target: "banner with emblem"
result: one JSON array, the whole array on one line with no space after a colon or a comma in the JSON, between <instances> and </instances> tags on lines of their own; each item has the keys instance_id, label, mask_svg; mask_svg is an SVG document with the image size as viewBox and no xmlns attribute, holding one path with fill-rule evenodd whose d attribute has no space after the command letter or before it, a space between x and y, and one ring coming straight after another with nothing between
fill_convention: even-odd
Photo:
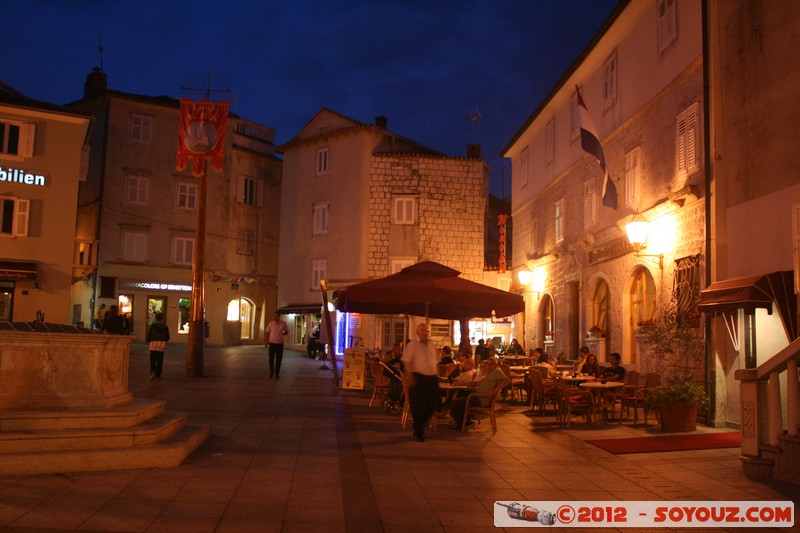
<instances>
[{"instance_id":1,"label":"banner with emblem","mask_svg":"<svg viewBox=\"0 0 800 533\"><path fill-rule=\"evenodd\" d=\"M179 135L176 166L179 171L184 170L188 163L188 158L192 158L192 174L197 177L203 176L205 172L205 164L207 158L211 159L212 168L218 172L222 171L224 160L224 148L229 102L214 103L209 100L202 100L195 102L190 99L181 98L180 103L180 114Z\"/></svg>"}]
</instances>

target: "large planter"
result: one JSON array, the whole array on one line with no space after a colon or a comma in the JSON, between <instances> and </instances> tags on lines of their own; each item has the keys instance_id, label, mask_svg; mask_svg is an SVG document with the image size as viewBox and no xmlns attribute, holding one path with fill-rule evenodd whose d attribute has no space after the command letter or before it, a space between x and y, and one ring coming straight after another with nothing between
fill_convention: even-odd
<instances>
[{"instance_id":1,"label":"large planter","mask_svg":"<svg viewBox=\"0 0 800 533\"><path fill-rule=\"evenodd\" d=\"M661 426L661 430L667 432L687 432L696 430L698 405L677 404L666 407L661 407L658 409Z\"/></svg>"}]
</instances>

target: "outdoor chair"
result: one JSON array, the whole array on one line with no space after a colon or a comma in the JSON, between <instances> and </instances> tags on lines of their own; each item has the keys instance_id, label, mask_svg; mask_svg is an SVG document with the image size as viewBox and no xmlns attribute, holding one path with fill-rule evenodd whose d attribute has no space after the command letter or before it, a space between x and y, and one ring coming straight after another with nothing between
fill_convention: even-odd
<instances>
[{"instance_id":1,"label":"outdoor chair","mask_svg":"<svg viewBox=\"0 0 800 533\"><path fill-rule=\"evenodd\" d=\"M644 423L647 424L648 411L645 407L645 401L649 389L660 385L661 377L659 373L648 373L645 378L645 382L643 386L626 386L621 395L620 415L622 414L622 409L625 409L626 418L629 416L629 411L632 407L634 413L633 418L634 424L638 424L638 409L642 408L644 416ZM622 416L620 416L620 422L621 423Z\"/></svg>"},{"instance_id":2,"label":"outdoor chair","mask_svg":"<svg viewBox=\"0 0 800 533\"><path fill-rule=\"evenodd\" d=\"M410 421L413 420L410 409L410 402L408 396L408 387L404 379L402 380L403 386L402 400L403 406L401 416L401 428L406 429ZM437 421L438 417L435 410L427 426L434 430L438 429Z\"/></svg>"},{"instance_id":3,"label":"outdoor chair","mask_svg":"<svg viewBox=\"0 0 800 533\"><path fill-rule=\"evenodd\" d=\"M388 389L390 384L390 378L383 375L384 367L379 361L372 361L370 364L370 368L373 380L373 392L370 400L369 407L372 407L374 402L381 392L385 393Z\"/></svg>"},{"instance_id":4,"label":"outdoor chair","mask_svg":"<svg viewBox=\"0 0 800 533\"><path fill-rule=\"evenodd\" d=\"M462 423L461 431L466 433L467 427L467 422L471 413L480 423L480 419L487 416L490 420L492 428L492 435L496 434L497 428L496 422L495 407L496 402L500 392L500 390L493 394L489 393L481 393L473 392L468 395L466 401L466 406ZM470 405L472 397L483 398L491 398L489 406L477 405Z\"/></svg>"},{"instance_id":5,"label":"outdoor chair","mask_svg":"<svg viewBox=\"0 0 800 533\"><path fill-rule=\"evenodd\" d=\"M573 415L582 414L587 422L591 422L594 405L593 399L590 392L582 389L578 392L573 392L569 390L564 380L557 378L555 381L557 390L559 395L560 405L557 420L561 425L568 428Z\"/></svg>"},{"instance_id":6,"label":"outdoor chair","mask_svg":"<svg viewBox=\"0 0 800 533\"><path fill-rule=\"evenodd\" d=\"M511 401L515 401L515 396L518 397L520 402L523 402L522 393L525 389L524 384L524 377L521 375L514 375L510 369L510 365L502 362L499 367L509 380L511 383L503 392L505 398L505 390L510 390Z\"/></svg>"},{"instance_id":7,"label":"outdoor chair","mask_svg":"<svg viewBox=\"0 0 800 533\"><path fill-rule=\"evenodd\" d=\"M458 365L454 363L448 364L438 364L438 376L441 378L447 378L451 375Z\"/></svg>"}]
</instances>

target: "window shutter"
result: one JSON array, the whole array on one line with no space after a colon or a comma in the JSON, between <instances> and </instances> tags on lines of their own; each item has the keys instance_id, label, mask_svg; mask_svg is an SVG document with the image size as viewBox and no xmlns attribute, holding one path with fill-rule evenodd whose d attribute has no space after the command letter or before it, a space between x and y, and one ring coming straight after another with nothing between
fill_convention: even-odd
<instances>
[{"instance_id":1,"label":"window shutter","mask_svg":"<svg viewBox=\"0 0 800 533\"><path fill-rule=\"evenodd\" d=\"M14 236L28 236L29 218L29 212L30 202L26 199L17 199L16 202Z\"/></svg>"},{"instance_id":2,"label":"window shutter","mask_svg":"<svg viewBox=\"0 0 800 533\"><path fill-rule=\"evenodd\" d=\"M241 204L245 204L245 179L243 175L239 175L237 179L237 203Z\"/></svg>"},{"instance_id":3,"label":"window shutter","mask_svg":"<svg viewBox=\"0 0 800 533\"><path fill-rule=\"evenodd\" d=\"M595 223L597 210L596 193L596 187L594 183L584 183L584 226L588 227Z\"/></svg>"},{"instance_id":4,"label":"window shutter","mask_svg":"<svg viewBox=\"0 0 800 533\"><path fill-rule=\"evenodd\" d=\"M634 203L638 198L641 178L640 165L641 160L640 155L640 148L637 148L625 155L625 202L628 204Z\"/></svg>"},{"instance_id":5,"label":"window shutter","mask_svg":"<svg viewBox=\"0 0 800 533\"><path fill-rule=\"evenodd\" d=\"M20 127L20 135L18 153L19 157L32 157L33 155L35 132L35 125L31 124L22 124Z\"/></svg>"}]
</instances>

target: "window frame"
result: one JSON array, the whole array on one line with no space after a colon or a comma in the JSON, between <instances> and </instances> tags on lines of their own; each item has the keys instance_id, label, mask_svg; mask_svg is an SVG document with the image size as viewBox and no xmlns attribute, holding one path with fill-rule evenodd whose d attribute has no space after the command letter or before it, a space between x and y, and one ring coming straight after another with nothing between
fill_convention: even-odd
<instances>
[{"instance_id":1,"label":"window frame","mask_svg":"<svg viewBox=\"0 0 800 533\"><path fill-rule=\"evenodd\" d=\"M263 207L264 185L263 180L256 177L250 176L243 174L239 174L237 178L237 204L247 207L258 208Z\"/></svg>"},{"instance_id":2,"label":"window frame","mask_svg":"<svg viewBox=\"0 0 800 533\"><path fill-rule=\"evenodd\" d=\"M179 235L172 236L172 264L180 266L192 266L194 253L195 239L191 237ZM189 256L187 260L187 255Z\"/></svg>"},{"instance_id":3,"label":"window frame","mask_svg":"<svg viewBox=\"0 0 800 533\"><path fill-rule=\"evenodd\" d=\"M0 117L0 154L5 158L16 160L32 157L35 134L35 125L27 123L22 121ZM11 128L16 128L16 145L13 152L9 150L9 144L11 137Z\"/></svg>"},{"instance_id":4,"label":"window frame","mask_svg":"<svg viewBox=\"0 0 800 533\"><path fill-rule=\"evenodd\" d=\"M598 198L597 185L594 178L586 180L583 185L583 205L584 227L588 228L596 224L598 216Z\"/></svg>"},{"instance_id":5,"label":"window frame","mask_svg":"<svg viewBox=\"0 0 800 533\"><path fill-rule=\"evenodd\" d=\"M326 279L327 273L327 259L311 259L311 290L319 290L320 286L319 282L322 279Z\"/></svg>"},{"instance_id":6,"label":"window frame","mask_svg":"<svg viewBox=\"0 0 800 533\"><path fill-rule=\"evenodd\" d=\"M677 0L657 0L656 6L657 12L657 42L658 54L661 55L673 45L677 41L678 35Z\"/></svg>"},{"instance_id":7,"label":"window frame","mask_svg":"<svg viewBox=\"0 0 800 533\"><path fill-rule=\"evenodd\" d=\"M178 209L191 210L195 210L197 205L197 196L198 188L196 183L181 181L176 184L176 206Z\"/></svg>"},{"instance_id":8,"label":"window frame","mask_svg":"<svg viewBox=\"0 0 800 533\"><path fill-rule=\"evenodd\" d=\"M521 188L525 188L529 184L530 170L530 161L529 148L526 146L520 154L519 163L519 170L520 176Z\"/></svg>"},{"instance_id":9,"label":"window frame","mask_svg":"<svg viewBox=\"0 0 800 533\"><path fill-rule=\"evenodd\" d=\"M28 237L30 214L30 200L3 194L0 198L0 237ZM11 202L11 213L8 218L10 225L7 232L3 229L6 224L5 207L6 202Z\"/></svg>"},{"instance_id":10,"label":"window frame","mask_svg":"<svg viewBox=\"0 0 800 533\"><path fill-rule=\"evenodd\" d=\"M636 147L627 153L624 158L625 174L625 201L626 205L632 205L637 203L640 195L642 175L642 170L643 166L641 154L641 147Z\"/></svg>"},{"instance_id":11,"label":"window frame","mask_svg":"<svg viewBox=\"0 0 800 533\"><path fill-rule=\"evenodd\" d=\"M331 148L327 147L317 149L315 169L316 169L316 176L325 176L329 174L330 166L330 149Z\"/></svg>"},{"instance_id":12,"label":"window frame","mask_svg":"<svg viewBox=\"0 0 800 533\"><path fill-rule=\"evenodd\" d=\"M607 109L615 105L618 95L618 66L617 51L615 48L606 58L603 65L603 97L604 109Z\"/></svg>"},{"instance_id":13,"label":"window frame","mask_svg":"<svg viewBox=\"0 0 800 533\"><path fill-rule=\"evenodd\" d=\"M392 204L391 209L391 221L393 225L416 225L418 220L418 196L414 195L394 195L391 200ZM408 205L410 205L410 220L408 217Z\"/></svg>"},{"instance_id":14,"label":"window frame","mask_svg":"<svg viewBox=\"0 0 800 533\"><path fill-rule=\"evenodd\" d=\"M409 257L389 257L389 274L399 273L402 269L417 263L417 258L408 256Z\"/></svg>"},{"instance_id":15,"label":"window frame","mask_svg":"<svg viewBox=\"0 0 800 533\"><path fill-rule=\"evenodd\" d=\"M564 232L565 234L565 199L563 198L555 202L554 207L554 235L555 243L559 244L564 241L565 237Z\"/></svg>"},{"instance_id":16,"label":"window frame","mask_svg":"<svg viewBox=\"0 0 800 533\"><path fill-rule=\"evenodd\" d=\"M676 121L675 141L676 143L676 177L686 177L692 175L700 169L700 122L702 118L700 114L700 106L699 102L695 102L677 116Z\"/></svg>"},{"instance_id":17,"label":"window frame","mask_svg":"<svg viewBox=\"0 0 800 533\"><path fill-rule=\"evenodd\" d=\"M236 253L240 255L252 256L255 255L256 242L255 233L251 230L245 229L241 229L237 232L236 247Z\"/></svg>"},{"instance_id":18,"label":"window frame","mask_svg":"<svg viewBox=\"0 0 800 533\"><path fill-rule=\"evenodd\" d=\"M125 183L125 205L148 205L149 201L149 191L150 179L145 177L134 175L127 175ZM135 193L133 199L131 192L132 187L135 188Z\"/></svg>"},{"instance_id":19,"label":"window frame","mask_svg":"<svg viewBox=\"0 0 800 533\"><path fill-rule=\"evenodd\" d=\"M146 144L151 144L153 136L153 116L141 113L132 112L130 115L129 128L129 140L132 142Z\"/></svg>"},{"instance_id":20,"label":"window frame","mask_svg":"<svg viewBox=\"0 0 800 533\"><path fill-rule=\"evenodd\" d=\"M143 263L147 262L148 255L149 233L144 231L131 229L123 229L122 234L122 257L123 261L130 262ZM137 248L140 248L140 253L137 253ZM129 242L129 238L136 240Z\"/></svg>"},{"instance_id":21,"label":"window frame","mask_svg":"<svg viewBox=\"0 0 800 533\"><path fill-rule=\"evenodd\" d=\"M555 118L551 118L547 123L545 129L545 164L546 166L552 163L555 159Z\"/></svg>"},{"instance_id":22,"label":"window frame","mask_svg":"<svg viewBox=\"0 0 800 533\"><path fill-rule=\"evenodd\" d=\"M319 202L312 205L312 236L323 235L328 234L329 230L329 215L330 203L326 201L327 202Z\"/></svg>"}]
</instances>

